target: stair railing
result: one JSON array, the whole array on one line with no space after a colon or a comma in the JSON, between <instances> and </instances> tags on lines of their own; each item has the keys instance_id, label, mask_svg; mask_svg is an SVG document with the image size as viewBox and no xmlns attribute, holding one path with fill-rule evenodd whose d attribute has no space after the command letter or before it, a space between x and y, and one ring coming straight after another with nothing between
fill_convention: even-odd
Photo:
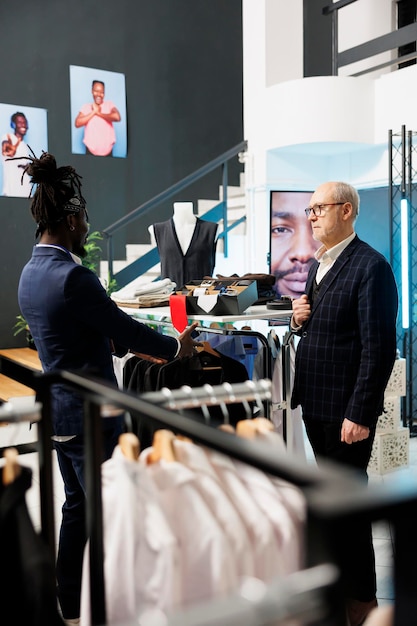
<instances>
[{"instance_id":1,"label":"stair railing","mask_svg":"<svg viewBox=\"0 0 417 626\"><path fill-rule=\"evenodd\" d=\"M223 229L222 236L224 243L224 254L227 258L228 248L228 231L232 229L235 225L227 226L227 199L228 177L228 161L240 153L247 150L247 141L243 141L233 147L147 201L106 228L101 232L107 241L107 251L109 280L116 279L119 289L159 261L156 249L151 251L115 275L113 269L113 260L114 256L112 235L117 232L165 201L170 199L212 171L221 166L222 170L223 198L217 207L206 213L207 217L211 213L210 221L223 221ZM144 262L138 264L143 258ZM145 269L149 263L153 263Z\"/></svg>"}]
</instances>

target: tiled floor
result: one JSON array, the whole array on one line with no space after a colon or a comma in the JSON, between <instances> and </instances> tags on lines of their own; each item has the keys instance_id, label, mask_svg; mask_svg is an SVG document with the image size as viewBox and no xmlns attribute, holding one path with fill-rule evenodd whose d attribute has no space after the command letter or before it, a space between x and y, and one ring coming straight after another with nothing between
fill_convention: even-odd
<instances>
[{"instance_id":1,"label":"tiled floor","mask_svg":"<svg viewBox=\"0 0 417 626\"><path fill-rule=\"evenodd\" d=\"M386 523L381 522L374 525L374 543L377 567L378 595L379 605L393 601L393 592L391 576L392 554L392 540L389 527ZM33 484L27 495L28 507L33 519L36 528L40 528L39 479L38 461L36 453L22 455L22 464L31 467L33 471ZM36 430L29 431L26 423L11 425L0 427L0 446L11 446L17 443L24 443L36 440ZM400 473L409 473L417 479L417 437L411 437L409 441L409 466L384 475L370 474L370 485L380 482L388 483ZM64 501L64 495L62 483L54 452L54 497L55 501L56 537L58 537L61 508Z\"/></svg>"}]
</instances>

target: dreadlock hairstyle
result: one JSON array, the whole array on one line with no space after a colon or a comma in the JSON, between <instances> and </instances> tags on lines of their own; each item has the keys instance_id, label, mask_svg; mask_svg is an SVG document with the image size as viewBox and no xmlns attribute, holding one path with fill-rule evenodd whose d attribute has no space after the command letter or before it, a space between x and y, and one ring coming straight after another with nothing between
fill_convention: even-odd
<instances>
[{"instance_id":1,"label":"dreadlock hairstyle","mask_svg":"<svg viewBox=\"0 0 417 626\"><path fill-rule=\"evenodd\" d=\"M32 151L33 156L25 157L30 159L23 172L31 176L32 185L37 185L31 204L31 213L37 224L36 238L46 230L49 232L69 214L76 213L85 208L86 203L81 193L81 177L72 166L63 166L58 168L54 155L42 151L40 158L36 158Z\"/></svg>"}]
</instances>

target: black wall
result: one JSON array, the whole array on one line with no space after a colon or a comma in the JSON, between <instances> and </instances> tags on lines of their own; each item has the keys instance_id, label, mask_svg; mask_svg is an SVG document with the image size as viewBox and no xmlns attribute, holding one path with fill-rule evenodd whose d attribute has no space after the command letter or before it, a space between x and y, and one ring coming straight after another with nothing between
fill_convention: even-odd
<instances>
[{"instance_id":1,"label":"black wall","mask_svg":"<svg viewBox=\"0 0 417 626\"><path fill-rule=\"evenodd\" d=\"M0 0L0 36L0 102L44 108L48 110L48 149L56 156L59 165L72 164L83 177L83 192L87 200L92 230L102 229L242 140L242 40L240 0L112 0L37 0ZM71 132L69 78L69 65L84 66L124 73L126 77L128 138L128 159L71 155ZM0 347L11 347L24 344L23 337L13 338L12 329L18 309L16 293L21 269L31 253L35 228L29 213L29 200L0 197L0 212L2 228L0 253L2 308L0 323ZM156 214L146 216L116 239L118 253L124 243L144 243L149 241L147 226L157 220L167 218L172 212L172 202L161 207ZM222 173L215 172L177 199L217 198ZM237 184L238 162L232 168L230 184Z\"/></svg>"}]
</instances>

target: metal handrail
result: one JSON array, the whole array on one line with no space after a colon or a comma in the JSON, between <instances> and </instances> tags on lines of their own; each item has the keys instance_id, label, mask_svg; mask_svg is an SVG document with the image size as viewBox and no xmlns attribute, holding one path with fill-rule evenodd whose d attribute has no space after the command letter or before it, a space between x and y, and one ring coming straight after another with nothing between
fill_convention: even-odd
<instances>
[{"instance_id":1,"label":"metal handrail","mask_svg":"<svg viewBox=\"0 0 417 626\"><path fill-rule=\"evenodd\" d=\"M229 160L238 154L247 150L247 141L245 140L236 145L179 181L175 183L118 220L101 231L103 235L107 240L107 251L109 278L114 278L113 268L113 248L112 235L119 230L126 226L163 202L168 200L220 166L222 166L223 202L223 213L222 218L225 232L227 232L227 194L228 176L227 165ZM224 247L227 255L227 235L224 239Z\"/></svg>"},{"instance_id":2,"label":"metal handrail","mask_svg":"<svg viewBox=\"0 0 417 626\"><path fill-rule=\"evenodd\" d=\"M390 51L410 43L415 43L417 40L417 25L415 22L394 30L393 31L338 53L338 11L343 8L357 1L358 0L339 0L322 8L322 14L331 17L332 23L332 74L337 76L339 68L352 64L359 61L367 60L372 57L381 53ZM412 60L416 58L416 53L414 52L407 55L397 57L382 63L364 69L350 75L357 77L397 64Z\"/></svg>"}]
</instances>

